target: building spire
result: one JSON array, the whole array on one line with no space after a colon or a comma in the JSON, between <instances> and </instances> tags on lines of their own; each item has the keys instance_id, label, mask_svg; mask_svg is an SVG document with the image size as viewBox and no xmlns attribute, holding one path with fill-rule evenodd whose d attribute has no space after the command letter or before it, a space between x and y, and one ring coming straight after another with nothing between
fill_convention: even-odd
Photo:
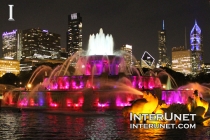
<instances>
[{"instance_id":1,"label":"building spire","mask_svg":"<svg viewBox=\"0 0 210 140\"><path fill-rule=\"evenodd\" d=\"M197 23L196 18L195 20L195 26Z\"/></svg>"},{"instance_id":2,"label":"building spire","mask_svg":"<svg viewBox=\"0 0 210 140\"><path fill-rule=\"evenodd\" d=\"M163 31L164 29L164 19L163 21Z\"/></svg>"}]
</instances>

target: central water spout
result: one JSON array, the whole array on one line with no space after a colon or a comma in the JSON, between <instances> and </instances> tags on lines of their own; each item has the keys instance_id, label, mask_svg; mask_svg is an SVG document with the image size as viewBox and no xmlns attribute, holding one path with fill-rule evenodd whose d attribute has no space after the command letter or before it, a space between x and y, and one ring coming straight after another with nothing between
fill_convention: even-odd
<instances>
[{"instance_id":1,"label":"central water spout","mask_svg":"<svg viewBox=\"0 0 210 140\"><path fill-rule=\"evenodd\" d=\"M95 36L94 34L90 35L89 40L87 55L113 55L113 53L114 43L113 38L111 34L109 35L110 34L105 35L102 28L100 28L99 33L98 32Z\"/></svg>"}]
</instances>

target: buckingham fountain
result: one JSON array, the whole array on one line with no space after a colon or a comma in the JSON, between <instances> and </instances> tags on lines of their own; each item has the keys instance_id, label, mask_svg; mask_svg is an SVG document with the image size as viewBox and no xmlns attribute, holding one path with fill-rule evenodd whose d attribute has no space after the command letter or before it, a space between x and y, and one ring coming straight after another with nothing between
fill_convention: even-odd
<instances>
[{"instance_id":1,"label":"buckingham fountain","mask_svg":"<svg viewBox=\"0 0 210 140\"><path fill-rule=\"evenodd\" d=\"M188 98L192 93L192 89L180 89L176 90L171 88L176 84L172 77L163 70L159 69L156 71L150 71L144 74L139 66L139 68L128 66L124 58L125 52L120 51L114 52L114 43L112 35L105 35L101 28L98 34L89 36L88 51L79 51L69 58L62 64L53 69L44 65L37 68L32 75L28 82L28 89L19 90L17 89L4 94L3 106L11 106L24 109L37 109L72 110L87 110L110 109L121 109L126 106L130 106L133 101L143 97L143 92L148 91L155 94L159 100L159 104L162 102L169 104L177 103L184 104L188 102ZM34 86L33 81L40 76L45 78L38 84ZM163 86L160 78L166 76L168 80ZM75 72L73 73L69 70L73 65L75 68ZM132 58L135 62L135 57Z\"/></svg>"}]
</instances>

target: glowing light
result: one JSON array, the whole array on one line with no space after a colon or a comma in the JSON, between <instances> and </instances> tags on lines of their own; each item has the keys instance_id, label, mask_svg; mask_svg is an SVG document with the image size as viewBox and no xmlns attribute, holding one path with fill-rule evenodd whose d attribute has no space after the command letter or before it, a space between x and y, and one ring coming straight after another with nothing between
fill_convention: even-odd
<instances>
[{"instance_id":1,"label":"glowing light","mask_svg":"<svg viewBox=\"0 0 210 140\"><path fill-rule=\"evenodd\" d=\"M194 30L195 31L199 34L201 34L201 30L199 26L197 25L197 21L195 19L195 23L193 28L192 29L190 34L193 34Z\"/></svg>"},{"instance_id":2,"label":"glowing light","mask_svg":"<svg viewBox=\"0 0 210 140\"><path fill-rule=\"evenodd\" d=\"M74 103L73 106L77 108L77 107L81 107L83 105L80 103Z\"/></svg>"},{"instance_id":3,"label":"glowing light","mask_svg":"<svg viewBox=\"0 0 210 140\"><path fill-rule=\"evenodd\" d=\"M39 106L43 106L44 104L44 102L42 98L40 98L39 101Z\"/></svg>"},{"instance_id":4,"label":"glowing light","mask_svg":"<svg viewBox=\"0 0 210 140\"><path fill-rule=\"evenodd\" d=\"M14 59L14 58L7 56L3 58L8 59L12 59L10 60Z\"/></svg>"},{"instance_id":5,"label":"glowing light","mask_svg":"<svg viewBox=\"0 0 210 140\"><path fill-rule=\"evenodd\" d=\"M100 103L99 102L97 106L100 107L108 107L110 105L107 103L103 103L105 104Z\"/></svg>"},{"instance_id":6,"label":"glowing light","mask_svg":"<svg viewBox=\"0 0 210 140\"><path fill-rule=\"evenodd\" d=\"M28 99L26 98L24 98L20 101L19 106L27 106L28 104Z\"/></svg>"},{"instance_id":7,"label":"glowing light","mask_svg":"<svg viewBox=\"0 0 210 140\"><path fill-rule=\"evenodd\" d=\"M118 103L117 106L119 107L130 106L130 103Z\"/></svg>"},{"instance_id":8,"label":"glowing light","mask_svg":"<svg viewBox=\"0 0 210 140\"><path fill-rule=\"evenodd\" d=\"M163 21L163 31L164 29L164 19Z\"/></svg>"},{"instance_id":9,"label":"glowing light","mask_svg":"<svg viewBox=\"0 0 210 140\"><path fill-rule=\"evenodd\" d=\"M166 85L163 85L163 89L167 88L166 87Z\"/></svg>"},{"instance_id":10,"label":"glowing light","mask_svg":"<svg viewBox=\"0 0 210 140\"><path fill-rule=\"evenodd\" d=\"M30 106L34 106L35 104L34 103L34 99L30 99Z\"/></svg>"},{"instance_id":11,"label":"glowing light","mask_svg":"<svg viewBox=\"0 0 210 140\"><path fill-rule=\"evenodd\" d=\"M131 45L127 45L126 43L125 48L132 49L132 46Z\"/></svg>"},{"instance_id":12,"label":"glowing light","mask_svg":"<svg viewBox=\"0 0 210 140\"><path fill-rule=\"evenodd\" d=\"M33 86L29 83L27 86L29 89Z\"/></svg>"},{"instance_id":13,"label":"glowing light","mask_svg":"<svg viewBox=\"0 0 210 140\"><path fill-rule=\"evenodd\" d=\"M13 30L12 32L5 32L1 35L5 36L9 35L16 34L17 30Z\"/></svg>"},{"instance_id":14,"label":"glowing light","mask_svg":"<svg viewBox=\"0 0 210 140\"><path fill-rule=\"evenodd\" d=\"M77 19L77 13L73 13L72 15L71 13L71 18L72 20Z\"/></svg>"},{"instance_id":15,"label":"glowing light","mask_svg":"<svg viewBox=\"0 0 210 140\"><path fill-rule=\"evenodd\" d=\"M58 107L58 104L56 103L50 103L50 106L53 107Z\"/></svg>"},{"instance_id":16,"label":"glowing light","mask_svg":"<svg viewBox=\"0 0 210 140\"><path fill-rule=\"evenodd\" d=\"M70 107L72 106L72 102L71 99L67 99L66 102L67 102L67 106Z\"/></svg>"}]
</instances>

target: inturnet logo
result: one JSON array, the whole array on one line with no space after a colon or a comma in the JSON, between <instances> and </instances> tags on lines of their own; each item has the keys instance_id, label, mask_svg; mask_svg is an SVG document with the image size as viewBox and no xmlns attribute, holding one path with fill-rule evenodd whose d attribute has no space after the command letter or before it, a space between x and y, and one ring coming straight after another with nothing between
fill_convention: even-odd
<instances>
[{"instance_id":1,"label":"inturnet logo","mask_svg":"<svg viewBox=\"0 0 210 140\"><path fill-rule=\"evenodd\" d=\"M195 123L191 124L183 124L181 123L177 125L175 123L169 124L171 123L161 123L163 121L169 121L176 122L176 120L180 120L178 121L182 122L190 121L189 117L190 119L191 117L191 121L194 121L196 114L179 114L179 115L172 113L171 112L169 116L168 117L167 113L163 114L137 114L130 112L130 121L134 123L130 123L130 129L135 129L139 128L148 129L156 129L160 128L169 129L196 129L196 125ZM142 122L147 122L145 121L149 121L149 123L144 123ZM136 123L136 122L140 122L141 123ZM210 135L210 130L209 133ZM158 121L159 123L157 123Z\"/></svg>"}]
</instances>

